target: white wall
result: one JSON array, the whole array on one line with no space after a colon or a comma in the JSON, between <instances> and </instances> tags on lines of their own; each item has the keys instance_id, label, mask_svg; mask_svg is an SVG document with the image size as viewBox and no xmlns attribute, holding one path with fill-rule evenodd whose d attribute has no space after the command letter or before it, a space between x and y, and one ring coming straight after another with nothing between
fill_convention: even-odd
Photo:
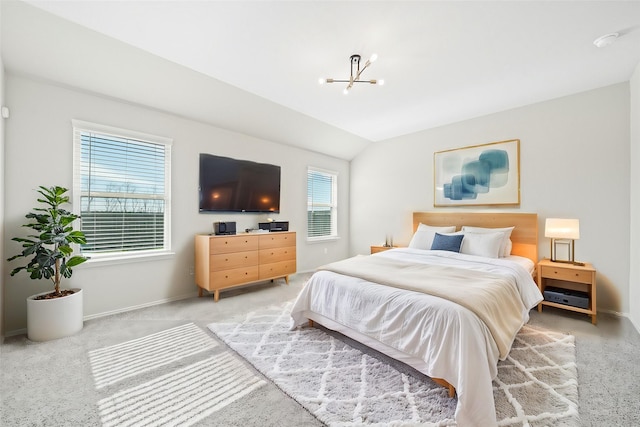
<instances>
[{"instance_id":1,"label":"white wall","mask_svg":"<svg viewBox=\"0 0 640 427\"><path fill-rule=\"evenodd\" d=\"M640 62L636 67L635 71L630 81L630 96L631 100L630 113L630 125L631 131L630 146L631 155L630 198L631 207L630 214L631 223L630 226L630 234L631 238L630 247L630 259L632 260L630 268L630 317L637 330L640 332L640 263L638 262L640 259Z\"/></svg>"},{"instance_id":2,"label":"white wall","mask_svg":"<svg viewBox=\"0 0 640 427\"><path fill-rule=\"evenodd\" d=\"M411 212L433 210L433 152L442 150L511 139L521 139L521 204L519 208L503 209L537 213L539 217L540 257L549 257L549 241L543 237L545 217L580 218L581 238L576 243L576 259L593 263L597 270L597 302L599 309L628 313L629 309L629 187L630 166L629 161L629 83L623 83L599 89L482 117L373 144L351 162L351 253L367 253L370 245L384 242L385 233L393 234L395 243L407 245L411 237ZM487 208L477 207L469 210L482 210Z\"/></svg>"},{"instance_id":3,"label":"white wall","mask_svg":"<svg viewBox=\"0 0 640 427\"><path fill-rule=\"evenodd\" d=\"M212 222L220 220L236 221L239 229L254 227L268 216L255 214L198 214L198 154L202 152L280 165L282 172L281 214L271 216L279 220L289 220L292 231L297 231L298 257L298 271L310 270L321 264L346 257L348 253L349 189L349 162L335 158L243 135L139 106L53 85L8 72L6 78L6 98L11 107L11 117L6 123L6 181L11 184L6 187L5 223L7 236L23 235L24 216L36 203L35 188L40 185L59 185L72 188L72 118L173 138L172 171L172 243L175 256L171 259L97 267L88 263L77 268L66 287L83 287L85 316L92 316L156 302L193 295L197 289L189 272L193 262L193 235L212 232ZM311 244L306 243L306 173L308 164L339 172L339 219L343 237L337 241ZM9 334L25 327L25 297L51 288L47 282L33 282L25 275L11 277L5 272L3 279L6 289L4 305L6 313L5 331ZM19 245L4 239L4 254L11 255L19 250Z\"/></svg>"},{"instance_id":4,"label":"white wall","mask_svg":"<svg viewBox=\"0 0 640 427\"><path fill-rule=\"evenodd\" d=\"M0 242L4 242L4 177L5 173L4 156L4 152L5 142L4 144L5 128L4 119L0 118ZM2 55L2 44L0 39L0 106L5 106L5 73ZM4 281L0 281L0 344L2 343L4 335L4 288L5 290ZM4 264L3 260L5 259L3 245L0 243L0 278L4 276ZM1 21L1 12L2 8L0 6L0 23Z\"/></svg>"}]
</instances>

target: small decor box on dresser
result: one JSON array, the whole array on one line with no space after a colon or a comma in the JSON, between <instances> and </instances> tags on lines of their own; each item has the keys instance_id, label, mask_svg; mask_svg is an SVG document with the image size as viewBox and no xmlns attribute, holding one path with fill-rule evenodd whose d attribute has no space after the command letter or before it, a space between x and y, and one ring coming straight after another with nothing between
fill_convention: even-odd
<instances>
[{"instance_id":1,"label":"small decor box on dresser","mask_svg":"<svg viewBox=\"0 0 640 427\"><path fill-rule=\"evenodd\" d=\"M596 302L596 271L592 264L576 265L569 263L554 262L548 259L539 261L537 268L537 276L539 289L545 298L538 306L538 311L541 312L544 305L583 313L590 316L593 324L597 323ZM586 308L580 307L581 302L586 299Z\"/></svg>"},{"instance_id":2,"label":"small decor box on dresser","mask_svg":"<svg viewBox=\"0 0 640 427\"><path fill-rule=\"evenodd\" d=\"M199 296L202 296L202 289L213 292L214 301L218 301L220 291L252 283L282 278L288 283L288 276L296 272L296 232L280 232L276 233L252 234L248 233L244 234L220 236L210 235L195 235L195 281L199 288Z\"/></svg>"}]
</instances>

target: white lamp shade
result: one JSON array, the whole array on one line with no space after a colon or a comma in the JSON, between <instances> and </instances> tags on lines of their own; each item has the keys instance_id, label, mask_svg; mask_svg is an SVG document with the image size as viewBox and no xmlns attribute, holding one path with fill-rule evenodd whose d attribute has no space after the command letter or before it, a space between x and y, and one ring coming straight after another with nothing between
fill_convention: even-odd
<instances>
[{"instance_id":1,"label":"white lamp shade","mask_svg":"<svg viewBox=\"0 0 640 427\"><path fill-rule=\"evenodd\" d=\"M556 239L571 239L575 240L580 238L579 225L579 219L573 219L547 218L545 224L545 237Z\"/></svg>"}]
</instances>

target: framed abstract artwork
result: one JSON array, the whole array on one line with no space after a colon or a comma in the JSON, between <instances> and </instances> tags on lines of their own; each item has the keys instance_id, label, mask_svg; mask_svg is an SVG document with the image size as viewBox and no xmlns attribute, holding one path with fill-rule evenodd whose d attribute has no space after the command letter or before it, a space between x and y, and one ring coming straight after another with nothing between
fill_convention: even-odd
<instances>
[{"instance_id":1,"label":"framed abstract artwork","mask_svg":"<svg viewBox=\"0 0 640 427\"><path fill-rule=\"evenodd\" d=\"M448 206L509 205L520 205L519 140L516 139L435 152L434 156L434 207Z\"/></svg>"}]
</instances>

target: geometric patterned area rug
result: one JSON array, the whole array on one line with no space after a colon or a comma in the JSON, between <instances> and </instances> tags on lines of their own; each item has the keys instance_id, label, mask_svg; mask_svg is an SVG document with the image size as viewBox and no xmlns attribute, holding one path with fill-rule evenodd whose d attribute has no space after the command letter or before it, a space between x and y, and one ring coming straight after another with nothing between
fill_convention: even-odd
<instances>
[{"instance_id":1,"label":"geometric patterned area rug","mask_svg":"<svg viewBox=\"0 0 640 427\"><path fill-rule=\"evenodd\" d=\"M449 398L446 390L434 383L427 377L399 362L391 360L368 348L354 348L323 329L306 327L290 330L291 301L280 306L267 308L250 313L234 322L208 324L209 329L258 370L325 424L338 427L364 425L389 426L455 426L454 415L457 399ZM518 334L507 360L499 362L498 375L493 384L498 426L549 426L568 427L579 426L575 337L525 325Z\"/></svg>"},{"instance_id":2,"label":"geometric patterned area rug","mask_svg":"<svg viewBox=\"0 0 640 427\"><path fill-rule=\"evenodd\" d=\"M231 352L221 350L213 354L212 349L222 349L216 340L193 323L189 323L123 343L90 351L89 358L97 390L106 396L98 401L98 406L102 427L142 426L151 427L178 426L183 427L193 425L265 384L264 380L259 377Z\"/></svg>"}]
</instances>

